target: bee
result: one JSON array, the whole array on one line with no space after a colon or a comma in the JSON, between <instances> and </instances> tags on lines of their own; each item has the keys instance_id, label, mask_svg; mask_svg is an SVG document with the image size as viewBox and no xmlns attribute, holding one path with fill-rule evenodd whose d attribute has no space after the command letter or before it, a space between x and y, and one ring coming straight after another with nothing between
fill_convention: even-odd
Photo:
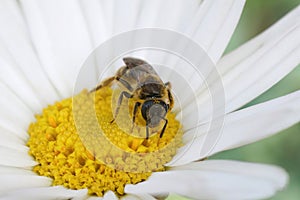
<instances>
[{"instance_id":1,"label":"bee","mask_svg":"<svg viewBox=\"0 0 300 200\"><path fill-rule=\"evenodd\" d=\"M158 126L163 119L164 123L162 130L160 132L160 138L162 137L166 128L168 124L168 120L166 118L166 114L172 110L174 103L174 99L171 92L171 86L170 82L164 83L159 76L152 66L145 61L137 58L129 57L122 58L126 66L121 67L116 73L115 76L110 77L101 82L98 86L90 91L93 92L105 86L111 86L113 82L117 82L122 90L118 99L114 117L115 117L111 122L112 123L114 122L115 118L117 118L123 98L133 99L135 103L134 104L132 119L133 126L134 125L136 118L137 113L139 108L146 125L146 139L150 138L149 137L149 128L153 128Z\"/></svg>"}]
</instances>

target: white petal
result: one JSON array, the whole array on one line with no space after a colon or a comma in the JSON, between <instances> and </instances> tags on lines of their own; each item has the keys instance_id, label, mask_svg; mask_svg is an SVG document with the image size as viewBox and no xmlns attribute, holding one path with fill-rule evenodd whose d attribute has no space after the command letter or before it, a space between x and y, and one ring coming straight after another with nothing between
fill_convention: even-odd
<instances>
[{"instance_id":1,"label":"white petal","mask_svg":"<svg viewBox=\"0 0 300 200\"><path fill-rule=\"evenodd\" d=\"M208 51L208 55L211 57L214 62L217 62L223 53L231 37L240 17L245 1L243 0L231 0L229 1L217 0L215 1L204 1L196 16L194 18L190 27L188 34L206 50Z\"/></svg>"},{"instance_id":2,"label":"white petal","mask_svg":"<svg viewBox=\"0 0 300 200\"><path fill-rule=\"evenodd\" d=\"M25 175L1 174L0 177L0 195L3 195L8 193L17 189L21 189L37 187L41 187L50 186L52 181L50 178L42 176L34 175Z\"/></svg>"},{"instance_id":3,"label":"white petal","mask_svg":"<svg viewBox=\"0 0 300 200\"><path fill-rule=\"evenodd\" d=\"M270 28L258 36L222 58L217 66L222 76L226 95L226 111L230 112L242 106L261 94L280 80L296 67L300 62L300 25L299 21L300 15L300 5L298 7Z\"/></svg>"},{"instance_id":4,"label":"white petal","mask_svg":"<svg viewBox=\"0 0 300 200\"><path fill-rule=\"evenodd\" d=\"M18 140L18 138L14 137L14 135L8 133L10 132L5 131L5 133L2 132L1 134L0 147L11 149L23 152L27 152L29 147L25 146L25 142ZM1 127L0 129L1 131Z\"/></svg>"},{"instance_id":5,"label":"white petal","mask_svg":"<svg viewBox=\"0 0 300 200\"><path fill-rule=\"evenodd\" d=\"M114 192L110 191L108 191L104 194L103 199L106 200L118 200L119 199Z\"/></svg>"},{"instance_id":6,"label":"white petal","mask_svg":"<svg viewBox=\"0 0 300 200\"><path fill-rule=\"evenodd\" d=\"M88 26L94 41L98 45L110 36L139 28L161 28L178 31L191 37L206 49L211 57L216 62L222 54L230 38L239 19L245 1L236 0L226 1L226 3L222 1L207 1L187 0L189 1L174 0L158 1L160 0L146 1L125 1L117 1L101 1L100 3L95 1L89 2L81 2ZM104 26L106 28L103 32Z\"/></svg>"},{"instance_id":7,"label":"white petal","mask_svg":"<svg viewBox=\"0 0 300 200\"><path fill-rule=\"evenodd\" d=\"M91 43L84 18L82 14L79 2L70 0L71 1L58 1L48 0L44 1L32 0L27 1L21 1L21 7L24 13L28 25L32 40L42 64L48 74L50 79L63 97L70 96L79 68L91 50Z\"/></svg>"},{"instance_id":8,"label":"white petal","mask_svg":"<svg viewBox=\"0 0 300 200\"><path fill-rule=\"evenodd\" d=\"M161 28L173 30L181 32L184 32L189 26L190 21L192 20L200 6L202 1L189 0L185 1L175 0L169 0L163 1L155 0L150 2L145 1L140 7L140 11L137 17L137 21L136 26L137 28L150 27ZM169 8L172 7L172 9Z\"/></svg>"},{"instance_id":9,"label":"white petal","mask_svg":"<svg viewBox=\"0 0 300 200\"><path fill-rule=\"evenodd\" d=\"M107 32L109 37L113 35L113 28L114 24L113 24L115 16L114 9L117 6L115 0L112 1L108 0L102 0L104 1L99 1L101 8L101 12L104 14L102 15L105 22L106 22L105 25L106 32Z\"/></svg>"},{"instance_id":10,"label":"white petal","mask_svg":"<svg viewBox=\"0 0 300 200\"><path fill-rule=\"evenodd\" d=\"M229 114L225 120L225 124L223 133L220 139L211 153L214 153L228 149L239 147L247 144L255 142L270 136L279 132L280 131L285 129L300 121L300 109L299 105L300 99L300 91L287 95L264 103L249 107L245 109Z\"/></svg>"},{"instance_id":11,"label":"white petal","mask_svg":"<svg viewBox=\"0 0 300 200\"><path fill-rule=\"evenodd\" d=\"M125 196L120 199L122 200L155 200L157 199L152 196L148 194L129 194L125 195Z\"/></svg>"},{"instance_id":12,"label":"white petal","mask_svg":"<svg viewBox=\"0 0 300 200\"><path fill-rule=\"evenodd\" d=\"M25 146L26 140L17 136L18 135L13 133L2 127L0 127L0 138L1 138L0 142L0 146L7 147L19 146L17 147L19 148L20 146ZM25 131L24 134L26 134ZM20 147L22 148L24 147Z\"/></svg>"},{"instance_id":13,"label":"white petal","mask_svg":"<svg viewBox=\"0 0 300 200\"><path fill-rule=\"evenodd\" d=\"M211 171L215 171L227 173L234 173L245 174L251 176L256 176L270 180L276 185L279 187L277 188L282 188L286 185L288 178L286 172L282 169L278 167L272 165L253 163L243 162L239 161L223 160L204 160L206 161L197 162L193 162L186 165L179 166L173 167L170 168L171 171L182 170L201 170L205 171L207 170ZM276 174L278 176L273 176Z\"/></svg>"},{"instance_id":14,"label":"white petal","mask_svg":"<svg viewBox=\"0 0 300 200\"><path fill-rule=\"evenodd\" d=\"M140 13L140 4L142 4L142 1L136 0L116 0L114 1L113 14L113 20L112 27L113 35L123 32L127 30L130 30L134 28L139 18L138 14Z\"/></svg>"},{"instance_id":15,"label":"white petal","mask_svg":"<svg viewBox=\"0 0 300 200\"><path fill-rule=\"evenodd\" d=\"M214 142L215 146L211 146L210 151L203 151L203 144L205 144L206 134L200 132L194 134L192 129L190 130L192 134L189 134L189 138L190 142L185 145L173 159L174 160L168 164L172 166L185 164L195 160L201 159L205 157L221 151L242 146L247 144L252 143L273 135L287 128L300 121L300 114L299 116L300 109L299 105L300 99L300 91L298 91L288 95L263 103L246 108L226 115L223 130L211 130L210 134L217 133L216 131L222 131L219 139Z\"/></svg>"},{"instance_id":16,"label":"white petal","mask_svg":"<svg viewBox=\"0 0 300 200\"><path fill-rule=\"evenodd\" d=\"M0 83L0 89L2 97L5 97L0 99L0 109L2 112L1 121L3 117L4 118L6 118L2 120L9 120L14 122L14 126L16 126L16 122L18 122L18 127L24 130L27 130L29 123L33 121L34 119L34 115L32 111L25 105L23 101L19 98L10 90L4 85Z\"/></svg>"},{"instance_id":17,"label":"white petal","mask_svg":"<svg viewBox=\"0 0 300 200\"><path fill-rule=\"evenodd\" d=\"M156 0L151 1L125 0L117 0L113 1L109 0L97 1L92 0L88 2L82 1L81 3L83 8L84 14L87 18L88 24L97 46L106 39L111 36L138 28L161 28L170 29L182 32L189 26L189 23L193 18L202 1L194 0L189 0L185 1L177 0L168 0L164 1ZM168 9L171 7L172 5L172 9Z\"/></svg>"},{"instance_id":18,"label":"white petal","mask_svg":"<svg viewBox=\"0 0 300 200\"><path fill-rule=\"evenodd\" d=\"M16 175L36 175L31 169L27 170L28 169L19 168L15 167L3 166L0 165L0 175L9 175L7 174Z\"/></svg>"},{"instance_id":19,"label":"white petal","mask_svg":"<svg viewBox=\"0 0 300 200\"><path fill-rule=\"evenodd\" d=\"M28 151L21 151L5 147L0 146L0 165L8 166L17 167L29 168L37 164L31 156L29 156Z\"/></svg>"},{"instance_id":20,"label":"white petal","mask_svg":"<svg viewBox=\"0 0 300 200\"><path fill-rule=\"evenodd\" d=\"M111 36L112 30L112 23L109 23L113 20L104 14L109 11L104 9L104 3L113 4L113 1L109 0L110 1L103 0L105 1L91 0L87 1L81 0L80 2L83 13L85 17L88 28L90 32L90 36L93 42L93 46L96 47L99 45Z\"/></svg>"},{"instance_id":21,"label":"white petal","mask_svg":"<svg viewBox=\"0 0 300 200\"><path fill-rule=\"evenodd\" d=\"M0 25L2 28L0 35L0 47L1 77L1 81L4 82L20 96L24 102L26 102L32 108L38 108L39 104L42 103L46 104L58 98L57 93L48 78L45 72L41 67L29 37L25 23L22 17L22 14L16 1L4 0L0 2ZM31 99L27 99L29 91L30 91ZM37 97L36 93L41 94Z\"/></svg>"},{"instance_id":22,"label":"white petal","mask_svg":"<svg viewBox=\"0 0 300 200\"><path fill-rule=\"evenodd\" d=\"M240 0L231 0L225 2L221 0L213 1L201 1L201 2L192 0L188 1L173 0L163 1L164 2L158 0L145 3L141 5L141 11L139 16L139 20L136 27L140 28L147 27L154 27L174 30L183 33L193 39L205 49L214 62L217 62L225 49L237 24L245 2ZM152 14L156 12L156 16ZM172 7L172 9L168 8Z\"/></svg>"},{"instance_id":23,"label":"white petal","mask_svg":"<svg viewBox=\"0 0 300 200\"><path fill-rule=\"evenodd\" d=\"M9 200L17 200L21 198L25 200L51 200L55 199L60 200L71 199L75 200L78 199L85 199L85 198L87 194L87 190L86 189L78 190L72 190L59 186L53 186L51 187L41 187L33 188L23 189L12 191L3 196L4 199Z\"/></svg>"},{"instance_id":24,"label":"white petal","mask_svg":"<svg viewBox=\"0 0 300 200\"><path fill-rule=\"evenodd\" d=\"M193 163L192 164L175 168L170 171L153 173L147 181L134 185L127 185L124 192L137 193L147 192L153 194L164 192L171 192L192 198L201 199L258 199L270 197L278 190L282 189L287 184L287 175L285 171L280 168L273 166L254 164L230 161L209 161L205 162Z\"/></svg>"},{"instance_id":25,"label":"white petal","mask_svg":"<svg viewBox=\"0 0 300 200\"><path fill-rule=\"evenodd\" d=\"M20 70L20 68L16 65L12 57L7 57L5 54L6 51L1 43L3 42L0 39L0 66L1 64L0 73L0 79L1 89L2 91L4 87L9 90L16 96L24 102L32 111L37 112L42 108L43 103L41 99L40 100L36 92L33 88L29 83L27 79Z\"/></svg>"},{"instance_id":26,"label":"white petal","mask_svg":"<svg viewBox=\"0 0 300 200\"><path fill-rule=\"evenodd\" d=\"M18 137L24 140L28 138L27 130L30 123L34 121L33 112L26 106L22 100L15 95L4 85L0 83L0 88L1 94L6 98L1 98L0 101L0 108L1 112L0 119L0 127L3 129L9 130L9 132L14 134Z\"/></svg>"},{"instance_id":27,"label":"white petal","mask_svg":"<svg viewBox=\"0 0 300 200\"><path fill-rule=\"evenodd\" d=\"M113 1L109 0L105 0L101 1L94 1L82 2L83 11L87 19L87 24L92 36L93 40L97 46L111 37L121 33L142 28L160 28L178 31L183 33L189 25L195 15L196 11L200 4L200 1L196 0L188 0L184 1L178 0L167 0L163 1L157 0L150 1L128 0L117 0ZM134 34L132 40L135 41ZM144 57L144 53L143 56L139 55L138 57ZM144 36L145 39L148 36ZM146 55L151 55L150 53ZM172 9L168 8L172 7Z\"/></svg>"},{"instance_id":28,"label":"white petal","mask_svg":"<svg viewBox=\"0 0 300 200\"><path fill-rule=\"evenodd\" d=\"M104 198L100 197L93 196L88 198L86 199L88 200L102 200Z\"/></svg>"}]
</instances>

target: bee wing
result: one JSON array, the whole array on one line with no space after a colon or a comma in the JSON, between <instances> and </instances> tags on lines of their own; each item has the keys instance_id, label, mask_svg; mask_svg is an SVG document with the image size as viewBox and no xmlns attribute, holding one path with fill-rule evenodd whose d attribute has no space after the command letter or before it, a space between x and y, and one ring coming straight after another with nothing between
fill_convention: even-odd
<instances>
[{"instance_id":1,"label":"bee wing","mask_svg":"<svg viewBox=\"0 0 300 200\"><path fill-rule=\"evenodd\" d=\"M127 67L130 69L140 65L147 65L148 63L146 61L139 59L131 57L124 57L123 60Z\"/></svg>"},{"instance_id":2,"label":"bee wing","mask_svg":"<svg viewBox=\"0 0 300 200\"><path fill-rule=\"evenodd\" d=\"M131 57L126 57L124 58L123 59L124 63L125 63L128 68L128 69L132 69L137 67L140 66L139 69L139 71L144 71L146 73L152 74L156 74L157 76L157 74L153 67L145 61L143 60Z\"/></svg>"}]
</instances>

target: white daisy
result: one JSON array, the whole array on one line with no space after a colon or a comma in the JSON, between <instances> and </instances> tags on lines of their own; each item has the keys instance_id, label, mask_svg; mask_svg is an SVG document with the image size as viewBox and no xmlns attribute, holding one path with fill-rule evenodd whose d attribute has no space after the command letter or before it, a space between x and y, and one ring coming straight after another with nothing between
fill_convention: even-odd
<instances>
[{"instance_id":1,"label":"white daisy","mask_svg":"<svg viewBox=\"0 0 300 200\"><path fill-rule=\"evenodd\" d=\"M0 149L0 199L101 199L101 197L90 197L87 193L87 189L75 190L67 189L61 186L52 186L52 179L38 175L31 170L37 163L28 153L29 149L26 145L29 137L27 132L29 124L35 121L34 114L41 113L44 107L62 99L71 97L73 88L80 65L94 48L113 35L136 28L155 27L174 30L183 33L202 45L215 63L222 77L225 91L226 114L222 135L210 155L229 149L239 147L268 137L300 121L299 108L300 91L260 104L236 111L236 110L264 92L295 68L300 62L300 26L299 22L300 7L298 7L266 31L227 55L221 57L238 21L245 1L233 0L200 1L196 0L136 1L117 0L99 1L95 0L85 1L31 0L25 1L1 0L0 5L0 85L2 97L0 101L0 128L1 132ZM275 166L234 161L216 160L199 161L208 155L202 154L198 147L202 144L205 134L195 133L197 138L190 142L187 131L184 146L189 146L182 157L181 150L174 158L176 162L170 162L166 171L155 172L146 180L134 185L126 185L122 199L153 199L157 196L173 193L196 199L259 199L269 197L286 185L288 177L285 171ZM107 191L102 199L118 199L113 191ZM191 114L197 117L199 113Z\"/></svg>"}]
</instances>

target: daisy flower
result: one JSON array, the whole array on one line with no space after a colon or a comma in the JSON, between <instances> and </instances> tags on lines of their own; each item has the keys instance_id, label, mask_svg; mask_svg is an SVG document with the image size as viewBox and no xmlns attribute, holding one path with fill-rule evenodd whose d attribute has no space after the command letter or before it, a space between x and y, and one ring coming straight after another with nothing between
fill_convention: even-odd
<instances>
[{"instance_id":1,"label":"daisy flower","mask_svg":"<svg viewBox=\"0 0 300 200\"><path fill-rule=\"evenodd\" d=\"M0 88L2 96L0 100L0 154L0 199L151 199L166 197L170 192L194 199L257 199L268 198L287 184L288 176L284 170L276 166L227 160L205 160L206 157L222 151L242 146L273 135L300 121L300 91L243 109L238 109L267 90L294 69L300 62L300 7L296 8L267 30L235 50L223 56L224 51L237 24L245 2L241 0L216 1L186 0L145 1L137 0L93 0L87 1L29 0L25 1L1 0L0 5ZM147 171L138 173L119 171L109 167L110 159L105 160L107 164L99 163L93 154L89 153L78 138L71 111L73 90L82 64L95 48L113 36L128 31L149 27L170 30L184 34L202 47L211 59L220 75L224 90L224 109L222 133L211 150L204 153L200 147L209 135L204 131L207 127L206 115L196 112L191 108L182 115L181 126L171 112L168 118L171 122L161 140L167 141L174 128L183 134L182 144L177 151L164 152L168 162L161 168L151 173ZM105 115L108 107L104 100L112 90L107 88L97 92L95 99L100 102L96 112ZM132 140L128 145L132 151L141 152L155 148L143 140ZM89 101L87 91L77 94L81 108L85 108L85 103ZM199 91L195 91L197 95L197 106L202 105L202 93L199 85ZM189 125L189 121L195 118L202 120L198 126ZM107 129L113 133L121 133L108 123ZM116 142L128 141L124 137L116 138ZM89 121L80 125L89 127ZM177 140L175 135L175 146L178 147Z\"/></svg>"}]
</instances>

